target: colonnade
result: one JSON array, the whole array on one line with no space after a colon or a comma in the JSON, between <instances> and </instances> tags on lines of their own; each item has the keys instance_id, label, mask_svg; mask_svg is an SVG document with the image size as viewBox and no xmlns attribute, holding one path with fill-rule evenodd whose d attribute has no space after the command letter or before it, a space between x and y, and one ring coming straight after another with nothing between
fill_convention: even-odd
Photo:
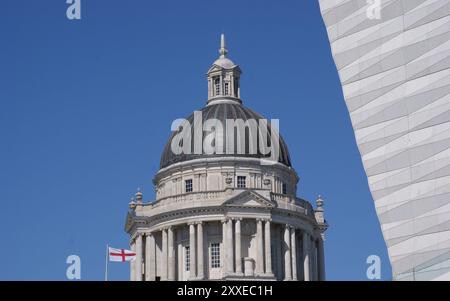
<instances>
[{"instance_id":1,"label":"colonnade","mask_svg":"<svg viewBox=\"0 0 450 301\"><path fill-rule=\"evenodd\" d=\"M242 218L228 218L222 220L222 245L220 249L222 277L238 278L243 277L289 280L325 280L324 249L322 238L288 224L274 224L277 230L281 226L281 237L273 243L273 237L278 234L273 232L272 221L268 219L257 218L253 219L256 224L256 254L255 258L243 257L242 250L243 243L242 230ZM205 246L204 227L208 222L195 222L162 228L153 232L138 232L131 243L131 249L136 252L136 258L130 265L130 279L138 281L145 280L182 280L177 272L175 228L188 227L189 239L189 280L202 280L208 278L208 271L206 271L208 254L204 254ZM160 235L161 243L160 249L161 256L157 258L156 251L157 247L155 236ZM273 251L276 247L280 247L281 253L281 258L277 258ZM282 263L282 271L278 268L275 275L273 270L276 264ZM281 247L276 245L281 242Z\"/></svg>"}]
</instances>

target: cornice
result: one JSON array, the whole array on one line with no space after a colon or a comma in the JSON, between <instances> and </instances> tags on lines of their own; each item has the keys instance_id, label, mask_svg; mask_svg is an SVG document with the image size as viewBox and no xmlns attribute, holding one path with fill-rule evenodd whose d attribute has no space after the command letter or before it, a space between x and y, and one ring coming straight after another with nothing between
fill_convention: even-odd
<instances>
[{"instance_id":1,"label":"cornice","mask_svg":"<svg viewBox=\"0 0 450 301\"><path fill-rule=\"evenodd\" d=\"M265 173L271 170L276 169L289 173L294 175L297 180L299 178L295 170L291 167L289 167L281 163L276 162L272 165L261 165L261 161L259 158L239 157L230 157L212 156L208 158L201 158L175 163L168 166L159 170L155 176L153 181L158 182L162 178L180 171L186 169L192 170L198 167L203 167L207 168L208 166L215 165L219 166L229 164L238 163L244 165L253 165L262 172L260 173Z\"/></svg>"}]
</instances>

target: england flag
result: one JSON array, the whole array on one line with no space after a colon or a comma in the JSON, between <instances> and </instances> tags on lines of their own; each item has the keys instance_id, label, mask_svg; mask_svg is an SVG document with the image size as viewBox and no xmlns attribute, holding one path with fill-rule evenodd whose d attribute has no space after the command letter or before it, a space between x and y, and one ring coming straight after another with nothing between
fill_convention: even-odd
<instances>
[{"instance_id":1,"label":"england flag","mask_svg":"<svg viewBox=\"0 0 450 301\"><path fill-rule=\"evenodd\" d=\"M122 249L117 249L109 247L109 261L117 262L121 262L132 261L135 259L136 255L136 253L130 250Z\"/></svg>"}]
</instances>

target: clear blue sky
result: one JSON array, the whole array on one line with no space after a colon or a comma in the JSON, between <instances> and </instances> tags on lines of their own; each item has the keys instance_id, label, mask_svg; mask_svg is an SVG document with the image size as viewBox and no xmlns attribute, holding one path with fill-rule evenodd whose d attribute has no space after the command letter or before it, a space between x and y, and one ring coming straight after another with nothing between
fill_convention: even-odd
<instances>
[{"instance_id":1,"label":"clear blue sky","mask_svg":"<svg viewBox=\"0 0 450 301\"><path fill-rule=\"evenodd\" d=\"M391 279L391 273L386 250L349 119L325 30L316 0L252 1L230 0L225 1L173 0L166 1L82 0L82 21L68 21L65 0L42 1L28 0L1 0L0 5L0 252L0 280L65 280L66 256L73 254L80 255L82 263L82 280L99 280L103 279L106 242L115 247L128 247L128 237L123 228L128 204L137 187L142 187L145 199L153 199L152 178L159 166L160 154L169 135L172 120L184 117L204 105L207 95L205 73L218 54L220 32L226 32L230 58L240 65L244 73L241 84L243 103L267 117L280 119L280 129L289 147L293 164L300 176L298 196L314 200L319 193L325 198L326 217L331 227L327 232L326 249L327 279L365 280L367 256L374 254L381 256L383 279ZM128 264L110 264L110 279L128 279Z\"/></svg>"}]
</instances>

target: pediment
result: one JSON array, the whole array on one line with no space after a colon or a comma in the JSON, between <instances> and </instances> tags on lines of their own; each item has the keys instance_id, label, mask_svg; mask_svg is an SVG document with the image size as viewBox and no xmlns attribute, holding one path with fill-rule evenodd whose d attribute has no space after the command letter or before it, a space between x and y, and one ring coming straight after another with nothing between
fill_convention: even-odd
<instances>
[{"instance_id":1,"label":"pediment","mask_svg":"<svg viewBox=\"0 0 450 301\"><path fill-rule=\"evenodd\" d=\"M217 71L221 71L225 69L217 65L213 65L208 71L207 73L215 72Z\"/></svg>"},{"instance_id":2,"label":"pediment","mask_svg":"<svg viewBox=\"0 0 450 301\"><path fill-rule=\"evenodd\" d=\"M131 212L127 212L125 223L125 231L128 232L129 232L133 224L133 214Z\"/></svg>"},{"instance_id":3,"label":"pediment","mask_svg":"<svg viewBox=\"0 0 450 301\"><path fill-rule=\"evenodd\" d=\"M249 191L244 191L232 197L223 203L224 205L230 207L240 207L261 208L273 208L277 205L272 201L267 199L261 195L254 191L248 190Z\"/></svg>"}]
</instances>

